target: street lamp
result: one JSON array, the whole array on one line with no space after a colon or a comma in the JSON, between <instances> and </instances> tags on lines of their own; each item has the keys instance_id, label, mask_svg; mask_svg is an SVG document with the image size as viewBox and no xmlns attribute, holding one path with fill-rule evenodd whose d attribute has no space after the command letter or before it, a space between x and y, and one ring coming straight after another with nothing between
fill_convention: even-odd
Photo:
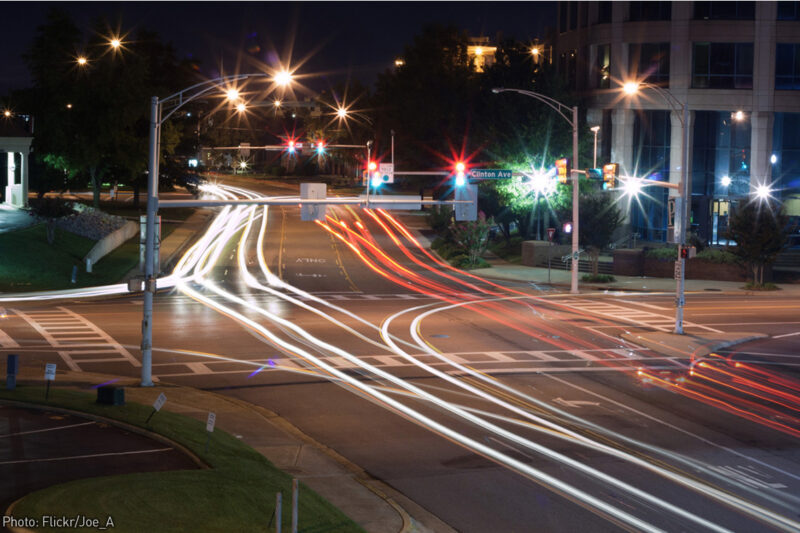
<instances>
[{"instance_id":1,"label":"street lamp","mask_svg":"<svg viewBox=\"0 0 800 533\"><path fill-rule=\"evenodd\" d=\"M88 61L86 57L82 56L77 57L77 61L78 65L83 66L87 65Z\"/></svg>"},{"instance_id":2,"label":"street lamp","mask_svg":"<svg viewBox=\"0 0 800 533\"><path fill-rule=\"evenodd\" d=\"M221 77L196 84L161 100L156 96L151 97L151 108L149 146L147 213L145 235L145 256L144 293L141 348L142 358L141 386L152 386L152 334L153 300L157 287L154 261L155 253L155 220L158 208L158 185L161 126L170 116L187 103L210 92L223 89L231 83L255 77L267 77L267 74L255 73L251 74L238 74ZM231 102L237 100L240 92L234 88L229 88L224 93ZM166 105L167 113L163 114Z\"/></svg>"},{"instance_id":3,"label":"street lamp","mask_svg":"<svg viewBox=\"0 0 800 533\"><path fill-rule=\"evenodd\" d=\"M661 96L678 115L682 130L680 169L681 178L676 208L679 215L676 219L675 228L675 239L678 243L678 251L676 265L676 312L674 333L683 335L683 308L685 304L684 294L685 282L685 260L682 256L681 251L685 246L688 221L688 213L691 207L691 201L689 185L688 164L688 132L689 112L687 103L679 101L670 91L648 83L628 82L623 85L623 91L629 95L636 95L641 88L651 89Z\"/></svg>"},{"instance_id":4,"label":"street lamp","mask_svg":"<svg viewBox=\"0 0 800 533\"><path fill-rule=\"evenodd\" d=\"M347 109L343 107L339 107L337 111L337 114L340 119L344 119L347 115Z\"/></svg>"},{"instance_id":5,"label":"street lamp","mask_svg":"<svg viewBox=\"0 0 800 533\"><path fill-rule=\"evenodd\" d=\"M573 193L572 238L571 293L578 294L579 240L579 209L578 168L578 109L576 105L571 108L571 119L566 113L569 107L552 98L535 92L517 89L499 88L493 88L492 93L497 94L504 92L514 92L534 98L547 105L565 119L572 128L573 138L572 179Z\"/></svg>"},{"instance_id":6,"label":"street lamp","mask_svg":"<svg viewBox=\"0 0 800 533\"><path fill-rule=\"evenodd\" d=\"M594 134L594 145L593 168L597 168L597 139L598 133L600 129L600 126L594 126L590 128L591 130Z\"/></svg>"},{"instance_id":7,"label":"street lamp","mask_svg":"<svg viewBox=\"0 0 800 533\"><path fill-rule=\"evenodd\" d=\"M278 85L284 87L288 86L292 82L293 78L292 74L285 70L283 70L274 75L273 81Z\"/></svg>"},{"instance_id":8,"label":"street lamp","mask_svg":"<svg viewBox=\"0 0 800 533\"><path fill-rule=\"evenodd\" d=\"M117 38L111 39L109 43L112 48L117 49L121 46L121 41Z\"/></svg>"}]
</instances>

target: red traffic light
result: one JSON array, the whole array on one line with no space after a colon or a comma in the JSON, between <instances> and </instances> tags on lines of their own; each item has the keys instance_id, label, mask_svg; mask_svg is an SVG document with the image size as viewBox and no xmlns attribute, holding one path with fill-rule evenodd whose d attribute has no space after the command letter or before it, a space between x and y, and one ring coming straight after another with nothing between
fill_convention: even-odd
<instances>
[{"instance_id":1,"label":"red traffic light","mask_svg":"<svg viewBox=\"0 0 800 533\"><path fill-rule=\"evenodd\" d=\"M375 171L377 168L377 163L374 161L369 161L367 167L370 172Z\"/></svg>"},{"instance_id":2,"label":"red traffic light","mask_svg":"<svg viewBox=\"0 0 800 533\"><path fill-rule=\"evenodd\" d=\"M681 247L680 252L680 257L683 259L688 259L689 257L689 249L686 247Z\"/></svg>"},{"instance_id":3,"label":"red traffic light","mask_svg":"<svg viewBox=\"0 0 800 533\"><path fill-rule=\"evenodd\" d=\"M455 164L455 168L456 172L461 174L465 173L466 167L465 163L461 161L460 161Z\"/></svg>"}]
</instances>

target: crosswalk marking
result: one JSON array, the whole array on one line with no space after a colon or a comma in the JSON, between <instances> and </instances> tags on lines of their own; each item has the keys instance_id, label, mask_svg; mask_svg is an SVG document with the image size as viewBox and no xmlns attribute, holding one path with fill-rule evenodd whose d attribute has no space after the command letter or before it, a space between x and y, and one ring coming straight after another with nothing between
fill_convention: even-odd
<instances>
[{"instance_id":1,"label":"crosswalk marking","mask_svg":"<svg viewBox=\"0 0 800 533\"><path fill-rule=\"evenodd\" d=\"M0 330L0 348L17 348L20 346L17 342L1 329Z\"/></svg>"},{"instance_id":2,"label":"crosswalk marking","mask_svg":"<svg viewBox=\"0 0 800 533\"><path fill-rule=\"evenodd\" d=\"M630 370L632 366L623 363L636 361L646 358L653 361L672 361L676 358L643 356L635 351L616 348L573 350L536 350L526 351L514 350L500 351L443 353L437 357L430 354L415 354L409 355L431 366L453 373L461 373L458 369L450 368L451 364L467 365L486 373L569 371L620 369ZM301 361L288 358L274 358L270 360L241 360L239 364L246 365L246 370L232 370L228 368L232 360L227 359L221 360L206 360L202 362L168 363L157 363L153 365L155 373L162 378L205 374L252 373L256 364L288 370L305 368ZM357 356L374 367L395 369L412 368L417 366L413 361L394 355L382 355L371 354ZM343 357L328 356L322 358L325 363L340 370L358 369L360 365ZM169 367L171 371L176 364L184 364L188 371L182 372L158 373L159 367ZM224 363L226 370L215 370Z\"/></svg>"},{"instance_id":3,"label":"crosswalk marking","mask_svg":"<svg viewBox=\"0 0 800 533\"><path fill-rule=\"evenodd\" d=\"M14 310L14 312L24 320L40 334L51 346L58 348L57 352L64 362L71 370L80 371L80 363L116 362L125 361L136 367L140 367L141 363L131 355L129 351L93 323L82 316L64 307L57 307L46 311L26 311ZM116 357L92 358L85 357L90 354L103 354L116 355ZM79 359L72 356L85 356Z\"/></svg>"},{"instance_id":4,"label":"crosswalk marking","mask_svg":"<svg viewBox=\"0 0 800 533\"><path fill-rule=\"evenodd\" d=\"M590 301L576 298L574 299L553 300L558 304L605 318L615 319L639 326L646 327L665 332L673 331L674 323L674 318L639 309L631 308L606 302ZM692 322L684 321L684 328L695 328L717 333L723 333L719 330ZM662 309L655 306L649 306L658 309Z\"/></svg>"}]
</instances>

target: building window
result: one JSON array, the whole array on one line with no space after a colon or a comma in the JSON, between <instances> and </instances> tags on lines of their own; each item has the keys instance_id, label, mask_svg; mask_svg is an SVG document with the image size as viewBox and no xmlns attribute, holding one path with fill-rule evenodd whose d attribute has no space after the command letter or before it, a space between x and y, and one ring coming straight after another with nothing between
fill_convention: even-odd
<instances>
[{"instance_id":1,"label":"building window","mask_svg":"<svg viewBox=\"0 0 800 533\"><path fill-rule=\"evenodd\" d=\"M755 2L751 1L705 1L701 2L694 2L694 18L698 20L753 20L755 13Z\"/></svg>"},{"instance_id":2,"label":"building window","mask_svg":"<svg viewBox=\"0 0 800 533\"><path fill-rule=\"evenodd\" d=\"M634 121L633 134L634 175L660 181L669 181L671 124L669 111L637 111ZM665 241L667 228L667 203L668 189L659 187L649 187L646 195L641 195L636 205L631 205L631 221L633 231L639 234L642 239L658 241Z\"/></svg>"},{"instance_id":3,"label":"building window","mask_svg":"<svg viewBox=\"0 0 800 533\"><path fill-rule=\"evenodd\" d=\"M692 170L692 191L693 195L718 196L738 196L750 194L750 153L751 125L748 117L738 121L732 118L731 112L706 111L696 111L694 123ZM727 176L730 180L730 184L725 186L722 179Z\"/></svg>"},{"instance_id":4,"label":"building window","mask_svg":"<svg viewBox=\"0 0 800 533\"><path fill-rule=\"evenodd\" d=\"M597 3L598 5L598 14L597 23L599 24L610 23L612 19L613 2L609 1L601 1Z\"/></svg>"},{"instance_id":5,"label":"building window","mask_svg":"<svg viewBox=\"0 0 800 533\"><path fill-rule=\"evenodd\" d=\"M775 113L773 128L773 153L776 157L772 167L772 180L777 183L772 187L780 190L784 198L789 194L797 194L800 190L800 113Z\"/></svg>"},{"instance_id":6,"label":"building window","mask_svg":"<svg viewBox=\"0 0 800 533\"><path fill-rule=\"evenodd\" d=\"M753 73L753 43L693 43L693 69L692 88L728 89L733 88L742 89L751 89Z\"/></svg>"},{"instance_id":7,"label":"building window","mask_svg":"<svg viewBox=\"0 0 800 533\"><path fill-rule=\"evenodd\" d=\"M800 20L800 2L796 1L779 1L777 4L777 20Z\"/></svg>"},{"instance_id":8,"label":"building window","mask_svg":"<svg viewBox=\"0 0 800 533\"><path fill-rule=\"evenodd\" d=\"M577 77L577 51L573 49L574 50L567 50L560 55L560 60L559 71L563 76L569 89L576 89Z\"/></svg>"},{"instance_id":9,"label":"building window","mask_svg":"<svg viewBox=\"0 0 800 533\"><path fill-rule=\"evenodd\" d=\"M667 86L669 85L670 43L643 43L641 44L631 44L629 51L629 71L632 77L650 83Z\"/></svg>"},{"instance_id":10,"label":"building window","mask_svg":"<svg viewBox=\"0 0 800 533\"><path fill-rule=\"evenodd\" d=\"M630 8L628 21L648 21L671 20L671 2L661 1L632 1L628 4Z\"/></svg>"},{"instance_id":11,"label":"building window","mask_svg":"<svg viewBox=\"0 0 800 533\"><path fill-rule=\"evenodd\" d=\"M775 89L790 90L800 90L800 44L782 43L777 43L776 49Z\"/></svg>"},{"instance_id":12,"label":"building window","mask_svg":"<svg viewBox=\"0 0 800 533\"><path fill-rule=\"evenodd\" d=\"M597 45L597 53L595 69L595 85L597 88L606 89L610 88L610 44Z\"/></svg>"},{"instance_id":13,"label":"building window","mask_svg":"<svg viewBox=\"0 0 800 533\"><path fill-rule=\"evenodd\" d=\"M574 31L577 27L578 11L578 3L579 2L575 1L568 2L569 14L569 29Z\"/></svg>"}]
</instances>

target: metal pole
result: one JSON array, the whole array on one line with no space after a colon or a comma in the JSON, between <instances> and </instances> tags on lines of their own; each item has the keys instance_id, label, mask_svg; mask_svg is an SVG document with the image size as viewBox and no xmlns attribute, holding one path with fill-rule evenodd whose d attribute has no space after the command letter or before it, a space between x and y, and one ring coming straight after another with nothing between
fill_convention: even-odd
<instances>
[{"instance_id":1,"label":"metal pole","mask_svg":"<svg viewBox=\"0 0 800 533\"><path fill-rule=\"evenodd\" d=\"M676 311L674 333L684 335L683 324L683 315L685 280L685 259L681 258L681 250L686 243L687 226L689 222L688 212L691 208L691 199L688 181L688 126L689 116L688 103L684 102L682 108L682 130L681 153L681 202L680 215L681 225L679 238L677 262L680 269L676 282Z\"/></svg>"},{"instance_id":2,"label":"metal pole","mask_svg":"<svg viewBox=\"0 0 800 533\"><path fill-rule=\"evenodd\" d=\"M391 161L393 169L394 169L395 158L394 155L394 141L395 133L393 129L389 131L391 131Z\"/></svg>"},{"instance_id":3,"label":"metal pole","mask_svg":"<svg viewBox=\"0 0 800 533\"><path fill-rule=\"evenodd\" d=\"M152 377L152 330L153 300L156 288L156 280L154 270L155 240L155 219L157 214L158 192L158 177L160 122L160 106L158 98L154 96L151 100L151 108L148 187L145 252L144 291L141 352L142 356L141 386L146 387L153 386Z\"/></svg>"},{"instance_id":4,"label":"metal pole","mask_svg":"<svg viewBox=\"0 0 800 533\"><path fill-rule=\"evenodd\" d=\"M572 181L573 191L573 213L572 236L572 254L571 293L575 294L579 293L578 286L578 278L579 258L578 254L579 240L579 183L578 181L579 175L577 171L578 167L578 110L577 106L573 106L572 111L573 141Z\"/></svg>"},{"instance_id":5,"label":"metal pole","mask_svg":"<svg viewBox=\"0 0 800 533\"><path fill-rule=\"evenodd\" d=\"M598 131L600 130L595 130L594 133L594 141L593 162L593 168L597 168L597 139Z\"/></svg>"},{"instance_id":6,"label":"metal pole","mask_svg":"<svg viewBox=\"0 0 800 533\"><path fill-rule=\"evenodd\" d=\"M371 182L371 172L370 168L371 156L371 148L372 142L368 140L366 144L367 148L368 155L366 169L367 167L366 182L366 195L367 207L369 203L369 197Z\"/></svg>"}]
</instances>

